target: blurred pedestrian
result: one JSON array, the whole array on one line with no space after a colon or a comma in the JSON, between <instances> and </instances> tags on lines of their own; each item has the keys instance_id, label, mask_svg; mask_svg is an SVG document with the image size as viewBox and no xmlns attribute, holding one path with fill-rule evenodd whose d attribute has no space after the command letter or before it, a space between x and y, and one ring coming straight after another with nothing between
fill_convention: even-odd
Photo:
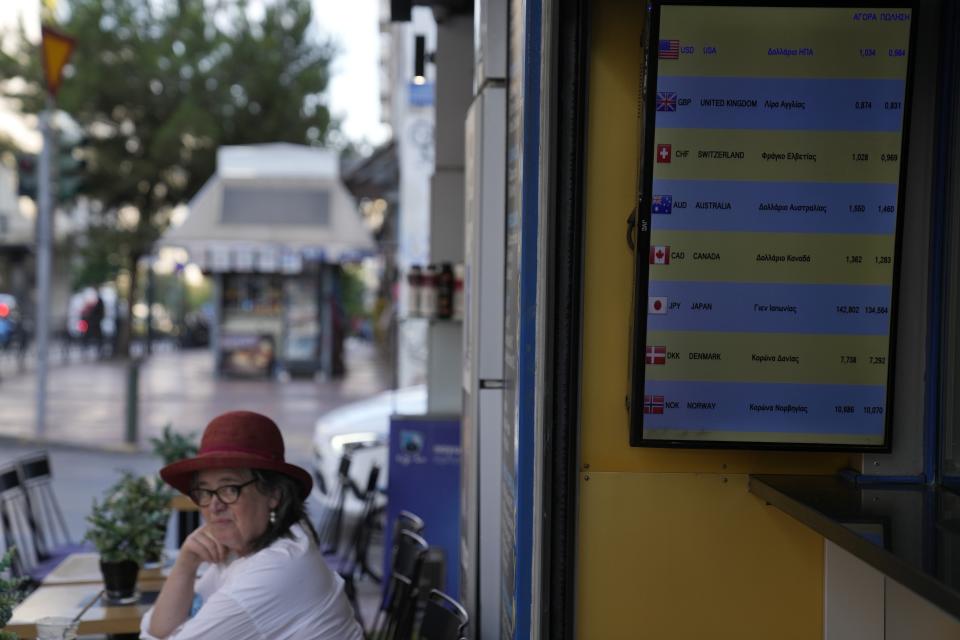
<instances>
[{"instance_id":1,"label":"blurred pedestrian","mask_svg":"<svg viewBox=\"0 0 960 640\"><path fill-rule=\"evenodd\" d=\"M92 307L90 311L89 318L88 334L91 341L94 345L97 359L101 356L103 348L103 333L102 326L105 315L105 309L104 304L99 292L95 292Z\"/></svg>"}]
</instances>

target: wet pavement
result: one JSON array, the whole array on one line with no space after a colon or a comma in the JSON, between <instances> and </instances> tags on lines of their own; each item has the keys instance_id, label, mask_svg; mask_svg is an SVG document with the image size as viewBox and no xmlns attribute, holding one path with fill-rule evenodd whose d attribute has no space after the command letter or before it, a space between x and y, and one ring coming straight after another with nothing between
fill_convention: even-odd
<instances>
[{"instance_id":1,"label":"wet pavement","mask_svg":"<svg viewBox=\"0 0 960 640\"><path fill-rule=\"evenodd\" d=\"M113 451L150 451L149 438L158 435L168 423L177 431L200 432L211 418L227 410L245 409L267 414L281 426L290 456L305 462L309 456L313 426L318 416L331 409L385 390L389 376L373 345L348 340L345 357L349 373L337 380L294 379L286 381L220 378L214 372L214 358L209 350L181 350L160 346L139 367L138 420L135 443L127 442L127 393L131 366L126 362L71 355L64 364L59 355L51 359L48 377L47 432L38 435L35 424L36 382L32 360L27 361L24 373L7 360L0 383L0 437L39 443L62 443Z\"/></svg>"}]
</instances>

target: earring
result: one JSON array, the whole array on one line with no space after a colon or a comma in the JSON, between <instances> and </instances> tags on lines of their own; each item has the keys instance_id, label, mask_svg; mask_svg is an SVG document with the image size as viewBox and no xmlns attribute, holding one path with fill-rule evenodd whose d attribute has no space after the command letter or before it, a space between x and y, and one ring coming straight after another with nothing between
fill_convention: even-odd
<instances>
[{"instance_id":1,"label":"earring","mask_svg":"<svg viewBox=\"0 0 960 640\"><path fill-rule=\"evenodd\" d=\"M276 524L276 511L272 510L271 509L269 516L269 523L272 525Z\"/></svg>"}]
</instances>

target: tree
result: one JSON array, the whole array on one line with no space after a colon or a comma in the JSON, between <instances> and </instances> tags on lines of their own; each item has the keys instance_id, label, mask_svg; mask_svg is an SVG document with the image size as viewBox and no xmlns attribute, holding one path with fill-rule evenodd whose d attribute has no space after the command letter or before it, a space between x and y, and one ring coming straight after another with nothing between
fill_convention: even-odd
<instances>
[{"instance_id":1,"label":"tree","mask_svg":"<svg viewBox=\"0 0 960 640\"><path fill-rule=\"evenodd\" d=\"M72 115L88 141L83 191L96 205L85 254L92 278L125 270L135 275L137 260L151 252L154 243L168 225L173 208L191 198L214 172L217 147L224 145L281 142L319 145L326 142L333 124L324 100L334 48L313 34L310 0L273 0L256 12L243 0L71 0L60 28L78 40L58 96L58 107ZM28 114L43 109L43 94L37 48L27 43L21 30L17 48L13 54L0 53L0 76L25 79L6 93ZM127 354L130 322L124 324L119 351ZM127 312L136 300L135 280L132 276Z\"/></svg>"}]
</instances>

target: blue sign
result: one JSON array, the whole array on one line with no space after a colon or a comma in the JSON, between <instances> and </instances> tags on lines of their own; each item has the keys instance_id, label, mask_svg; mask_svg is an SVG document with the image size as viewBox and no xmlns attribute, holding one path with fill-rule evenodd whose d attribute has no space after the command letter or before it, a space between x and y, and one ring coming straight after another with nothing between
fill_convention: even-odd
<instances>
[{"instance_id":1,"label":"blue sign","mask_svg":"<svg viewBox=\"0 0 960 640\"><path fill-rule=\"evenodd\" d=\"M425 524L423 536L431 547L430 559L442 557L445 580L441 588L453 598L459 599L459 544L461 437L459 417L425 415L421 416L392 416L390 425L387 524L385 534L385 549L392 549L393 526L400 511L409 511L422 518ZM385 553L385 579L389 576L392 553Z\"/></svg>"},{"instance_id":2,"label":"blue sign","mask_svg":"<svg viewBox=\"0 0 960 640\"><path fill-rule=\"evenodd\" d=\"M417 84L411 81L408 86L409 88L409 102L411 106L432 106L434 103L434 84L431 82L426 82L422 84Z\"/></svg>"}]
</instances>

